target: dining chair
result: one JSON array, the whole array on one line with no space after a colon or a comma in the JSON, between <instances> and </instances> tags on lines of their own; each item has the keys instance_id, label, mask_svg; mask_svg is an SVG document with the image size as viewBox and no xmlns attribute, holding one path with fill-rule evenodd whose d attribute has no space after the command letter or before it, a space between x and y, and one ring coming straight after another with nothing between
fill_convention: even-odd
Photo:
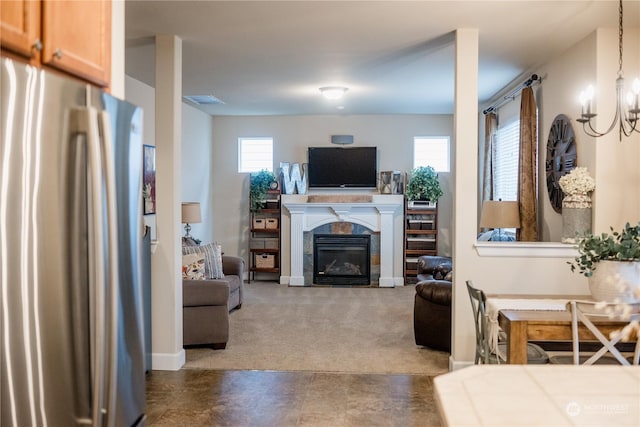
<instances>
[{"instance_id":1,"label":"dining chair","mask_svg":"<svg viewBox=\"0 0 640 427\"><path fill-rule=\"evenodd\" d=\"M567 303L567 309L571 314L572 336L572 360L574 365L584 364L589 365L596 363L610 363L614 361L622 365L638 365L640 357L640 340L635 336L636 345L634 353L630 360L624 357L616 346L625 337L622 329L612 333L607 337L594 321L598 319L608 319L618 321L640 321L640 304L630 304L625 307L618 304L601 302L572 300ZM581 324L589 330L602 346L599 350L589 357L584 355L580 355L580 334ZM607 357L608 353L612 356Z\"/></svg>"},{"instance_id":2,"label":"dining chair","mask_svg":"<svg viewBox=\"0 0 640 427\"><path fill-rule=\"evenodd\" d=\"M498 343L498 349L497 353L492 351L489 345L488 326L488 318L486 312L486 294L480 289L475 288L471 280L467 280L466 284L472 307L475 326L476 346L474 363L495 364L506 363L506 356L508 344L505 340ZM527 343L527 358L528 364L546 364L549 360L547 353L539 346L532 343Z\"/></svg>"}]
</instances>

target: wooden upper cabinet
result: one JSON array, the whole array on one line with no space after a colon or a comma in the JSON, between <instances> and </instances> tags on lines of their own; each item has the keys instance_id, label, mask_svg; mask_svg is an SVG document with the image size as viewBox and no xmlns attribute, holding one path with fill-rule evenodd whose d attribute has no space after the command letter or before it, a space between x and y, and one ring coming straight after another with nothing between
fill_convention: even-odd
<instances>
[{"instance_id":1,"label":"wooden upper cabinet","mask_svg":"<svg viewBox=\"0 0 640 427\"><path fill-rule=\"evenodd\" d=\"M25 57L34 65L40 63L78 77L102 87L108 87L110 80L111 54L111 0L0 0L1 34L0 40L3 50Z\"/></svg>"},{"instance_id":2,"label":"wooden upper cabinet","mask_svg":"<svg viewBox=\"0 0 640 427\"><path fill-rule=\"evenodd\" d=\"M93 1L70 1L44 0L42 12L42 36L43 42L42 63L79 76L100 86L108 86L110 74L111 39L111 2L107 0Z\"/></svg>"},{"instance_id":3,"label":"wooden upper cabinet","mask_svg":"<svg viewBox=\"0 0 640 427\"><path fill-rule=\"evenodd\" d=\"M3 48L20 55L29 58L34 58L38 52L38 46L40 35L40 9L41 5L39 0L2 0L0 7L0 40Z\"/></svg>"}]
</instances>

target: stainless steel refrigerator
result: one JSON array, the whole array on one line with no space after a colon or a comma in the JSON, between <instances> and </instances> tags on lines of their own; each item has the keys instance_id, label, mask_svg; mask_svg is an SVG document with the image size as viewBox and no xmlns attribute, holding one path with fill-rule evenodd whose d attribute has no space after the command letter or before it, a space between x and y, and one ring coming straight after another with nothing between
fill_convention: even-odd
<instances>
[{"instance_id":1,"label":"stainless steel refrigerator","mask_svg":"<svg viewBox=\"0 0 640 427\"><path fill-rule=\"evenodd\" d=\"M144 426L145 391L144 338L140 265L143 228L141 212L142 152L142 112L140 108L119 100L89 85L4 58L1 71L0 208L0 306L1 395L0 426Z\"/></svg>"}]
</instances>

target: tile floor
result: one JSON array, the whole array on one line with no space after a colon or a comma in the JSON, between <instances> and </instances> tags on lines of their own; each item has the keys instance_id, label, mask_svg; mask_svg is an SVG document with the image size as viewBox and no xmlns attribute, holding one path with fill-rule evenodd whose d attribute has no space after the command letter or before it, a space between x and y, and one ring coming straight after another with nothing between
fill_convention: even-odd
<instances>
[{"instance_id":1,"label":"tile floor","mask_svg":"<svg viewBox=\"0 0 640 427\"><path fill-rule=\"evenodd\" d=\"M366 427L385 426L420 427L441 426L433 392L433 377L414 375L383 375L304 372L183 370L177 371L153 371L147 375L147 425L151 427L160 426L194 427L199 426L271 426Z\"/></svg>"}]
</instances>

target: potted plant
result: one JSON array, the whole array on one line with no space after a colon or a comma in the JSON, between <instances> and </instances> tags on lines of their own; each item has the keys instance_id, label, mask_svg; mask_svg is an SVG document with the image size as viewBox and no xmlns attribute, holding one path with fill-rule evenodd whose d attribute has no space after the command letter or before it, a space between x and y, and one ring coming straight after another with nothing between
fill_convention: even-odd
<instances>
[{"instance_id":1,"label":"potted plant","mask_svg":"<svg viewBox=\"0 0 640 427\"><path fill-rule=\"evenodd\" d=\"M250 176L250 212L259 212L263 207L265 197L272 183L277 182L276 176L270 171L264 169L256 173L252 173Z\"/></svg>"},{"instance_id":2,"label":"potted plant","mask_svg":"<svg viewBox=\"0 0 640 427\"><path fill-rule=\"evenodd\" d=\"M427 200L435 204L437 201L443 194L438 178L437 173L433 167L429 166L422 166L413 169L410 173L408 182L405 193L408 200Z\"/></svg>"},{"instance_id":3,"label":"potted plant","mask_svg":"<svg viewBox=\"0 0 640 427\"><path fill-rule=\"evenodd\" d=\"M632 226L627 222L621 231L616 231L611 227L611 234L605 233L598 235L588 233L578 240L578 255L573 262L569 262L572 271L578 270L582 274L589 279L589 286L593 297L598 300L608 301L631 302L640 301L640 224Z\"/></svg>"}]
</instances>

